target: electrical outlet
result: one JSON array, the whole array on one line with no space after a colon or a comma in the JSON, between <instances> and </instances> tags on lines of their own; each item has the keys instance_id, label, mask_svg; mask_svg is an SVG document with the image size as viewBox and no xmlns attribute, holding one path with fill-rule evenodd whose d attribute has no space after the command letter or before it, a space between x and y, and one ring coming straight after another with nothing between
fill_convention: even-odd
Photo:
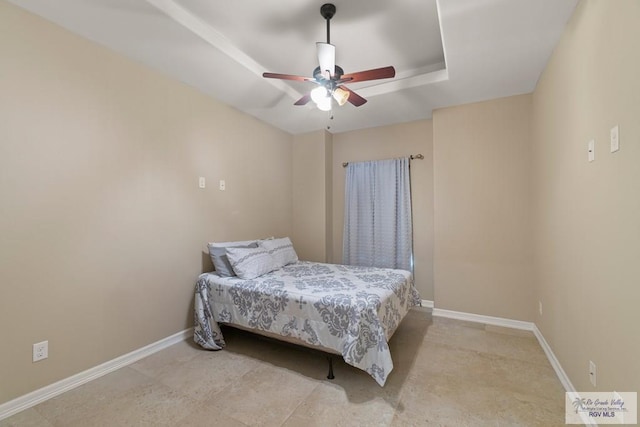
<instances>
[{"instance_id":1,"label":"electrical outlet","mask_svg":"<svg viewBox=\"0 0 640 427\"><path fill-rule=\"evenodd\" d=\"M589 375L590 381L595 388L596 385L596 366L594 362L593 361L589 361Z\"/></svg>"},{"instance_id":2,"label":"electrical outlet","mask_svg":"<svg viewBox=\"0 0 640 427\"><path fill-rule=\"evenodd\" d=\"M543 302L539 301L539 315L542 316L543 311L542 307L542 303Z\"/></svg>"},{"instance_id":3,"label":"electrical outlet","mask_svg":"<svg viewBox=\"0 0 640 427\"><path fill-rule=\"evenodd\" d=\"M33 362L35 362L48 358L48 341L45 341L33 344Z\"/></svg>"}]
</instances>

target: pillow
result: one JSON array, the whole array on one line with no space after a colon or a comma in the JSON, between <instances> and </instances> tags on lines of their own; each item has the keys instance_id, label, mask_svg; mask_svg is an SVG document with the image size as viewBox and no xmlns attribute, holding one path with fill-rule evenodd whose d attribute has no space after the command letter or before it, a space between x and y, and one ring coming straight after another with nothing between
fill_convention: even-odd
<instances>
[{"instance_id":1,"label":"pillow","mask_svg":"<svg viewBox=\"0 0 640 427\"><path fill-rule=\"evenodd\" d=\"M236 275L232 267L227 258L226 249L228 247L251 248L257 248L259 244L255 241L247 241L225 242L217 243L213 242L208 244L210 256L216 272L222 277L230 277Z\"/></svg>"},{"instance_id":2,"label":"pillow","mask_svg":"<svg viewBox=\"0 0 640 427\"><path fill-rule=\"evenodd\" d=\"M237 276L242 279L252 279L272 271L278 268L272 255L265 249L260 247L252 248L226 247L227 257Z\"/></svg>"},{"instance_id":3,"label":"pillow","mask_svg":"<svg viewBox=\"0 0 640 427\"><path fill-rule=\"evenodd\" d=\"M272 255L276 262L277 268L280 268L298 261L298 257L293 247L291 240L288 237L276 239L259 241L259 246L267 250Z\"/></svg>"}]
</instances>

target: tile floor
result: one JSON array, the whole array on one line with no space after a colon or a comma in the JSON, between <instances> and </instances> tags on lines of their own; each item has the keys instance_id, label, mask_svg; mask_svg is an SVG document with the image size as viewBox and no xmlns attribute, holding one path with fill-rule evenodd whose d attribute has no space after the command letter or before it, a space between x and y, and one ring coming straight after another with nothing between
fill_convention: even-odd
<instances>
[{"instance_id":1,"label":"tile floor","mask_svg":"<svg viewBox=\"0 0 640 427\"><path fill-rule=\"evenodd\" d=\"M0 426L225 426L523 426L564 426L564 390L534 336L527 332L435 317L426 309L414 309L407 316L390 342L395 368L383 388L365 373L338 360L334 364L335 380L326 380L327 365L324 355L296 347L265 340L237 330L225 330L227 349L217 352L204 351L189 341L177 344L128 366L1 421Z\"/></svg>"}]
</instances>

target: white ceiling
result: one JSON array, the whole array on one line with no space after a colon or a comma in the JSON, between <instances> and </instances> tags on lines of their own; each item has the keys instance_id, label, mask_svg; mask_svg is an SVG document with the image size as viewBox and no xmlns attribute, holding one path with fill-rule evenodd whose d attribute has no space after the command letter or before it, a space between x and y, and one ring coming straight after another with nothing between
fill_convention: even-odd
<instances>
[{"instance_id":1,"label":"white ceiling","mask_svg":"<svg viewBox=\"0 0 640 427\"><path fill-rule=\"evenodd\" d=\"M15 4L190 85L215 98L292 134L303 133L329 127L333 133L429 118L433 109L524 93L532 91L578 0L332 0L338 10L331 22L331 43L336 45L336 62L347 73L394 65L397 78L349 85L369 102L357 108L350 104L333 108L333 119L310 103L301 107L292 104L313 87L312 83L292 82L261 78L263 71L309 76L317 65L315 41L326 41L326 24L319 11L324 0L234 0L8 0Z\"/></svg>"}]
</instances>

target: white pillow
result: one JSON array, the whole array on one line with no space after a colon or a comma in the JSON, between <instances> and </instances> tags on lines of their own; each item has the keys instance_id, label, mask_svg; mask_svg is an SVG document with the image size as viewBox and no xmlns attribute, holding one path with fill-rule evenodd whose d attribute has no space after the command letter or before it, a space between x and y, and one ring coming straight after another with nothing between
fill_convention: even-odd
<instances>
[{"instance_id":1,"label":"white pillow","mask_svg":"<svg viewBox=\"0 0 640 427\"><path fill-rule=\"evenodd\" d=\"M251 279L255 278L279 268L276 263L273 256L265 249L261 247L255 248L246 248L228 247L226 250L228 259L234 271L239 278L244 279Z\"/></svg>"},{"instance_id":2,"label":"white pillow","mask_svg":"<svg viewBox=\"0 0 640 427\"><path fill-rule=\"evenodd\" d=\"M288 237L276 239L259 241L258 243L260 247L266 249L273 257L277 266L276 268L280 268L298 261L298 257L293 247L291 240Z\"/></svg>"}]
</instances>

